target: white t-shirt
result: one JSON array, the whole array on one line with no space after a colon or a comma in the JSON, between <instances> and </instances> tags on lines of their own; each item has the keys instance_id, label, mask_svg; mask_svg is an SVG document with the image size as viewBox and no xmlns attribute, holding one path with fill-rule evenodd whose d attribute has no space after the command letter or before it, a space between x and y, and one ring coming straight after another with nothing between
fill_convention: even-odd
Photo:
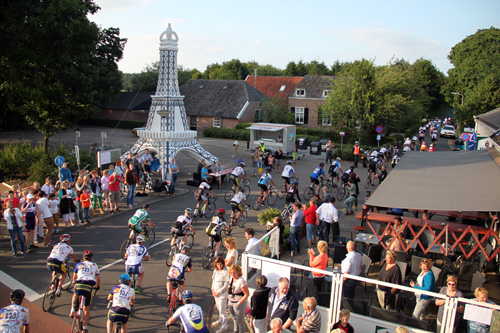
<instances>
[{"instance_id":1,"label":"white t-shirt","mask_svg":"<svg viewBox=\"0 0 500 333\"><path fill-rule=\"evenodd\" d=\"M22 325L27 326L29 325L29 309L23 307L15 303L14 303L4 308L0 309L0 332L5 333L17 333L21 332Z\"/></svg>"},{"instance_id":2,"label":"white t-shirt","mask_svg":"<svg viewBox=\"0 0 500 333\"><path fill-rule=\"evenodd\" d=\"M73 254L74 253L72 247L65 243L61 242L54 246L48 258L50 258L58 260L62 262L69 256Z\"/></svg>"},{"instance_id":3,"label":"white t-shirt","mask_svg":"<svg viewBox=\"0 0 500 333\"><path fill-rule=\"evenodd\" d=\"M50 210L50 204L47 198L45 197L44 197L37 200L36 203L38 211L40 212L43 218L49 218L53 216Z\"/></svg>"},{"instance_id":4,"label":"white t-shirt","mask_svg":"<svg viewBox=\"0 0 500 333\"><path fill-rule=\"evenodd\" d=\"M55 199L49 200L49 203L50 211L53 215L58 213L59 211L58 204L59 206L60 200L56 198Z\"/></svg>"},{"instance_id":5,"label":"white t-shirt","mask_svg":"<svg viewBox=\"0 0 500 333\"><path fill-rule=\"evenodd\" d=\"M48 195L54 192L54 187L50 185L44 184L41 188L41 190L47 194Z\"/></svg>"},{"instance_id":6,"label":"white t-shirt","mask_svg":"<svg viewBox=\"0 0 500 333\"><path fill-rule=\"evenodd\" d=\"M86 261L79 263L76 265L74 273L77 274L77 281L87 281L92 282L90 281L96 282L96 276L100 274L98 268L97 264L94 263L89 261Z\"/></svg>"},{"instance_id":7,"label":"white t-shirt","mask_svg":"<svg viewBox=\"0 0 500 333\"><path fill-rule=\"evenodd\" d=\"M102 176L101 179L101 186L103 191L109 190L109 181L108 177L104 176Z\"/></svg>"},{"instance_id":8,"label":"white t-shirt","mask_svg":"<svg viewBox=\"0 0 500 333\"><path fill-rule=\"evenodd\" d=\"M282 173L282 177L290 177L291 173L294 173L294 169L291 165L287 164L284 168L283 172Z\"/></svg>"},{"instance_id":9,"label":"white t-shirt","mask_svg":"<svg viewBox=\"0 0 500 333\"><path fill-rule=\"evenodd\" d=\"M244 194L245 193L239 192L235 194L231 200L232 202L241 203L241 202L246 200L246 195Z\"/></svg>"},{"instance_id":10,"label":"white t-shirt","mask_svg":"<svg viewBox=\"0 0 500 333\"><path fill-rule=\"evenodd\" d=\"M140 265L143 257L147 255L149 255L147 249L143 245L137 244L131 244L127 249L127 259L125 263L125 265Z\"/></svg>"},{"instance_id":11,"label":"white t-shirt","mask_svg":"<svg viewBox=\"0 0 500 333\"><path fill-rule=\"evenodd\" d=\"M228 252L225 259L226 261L233 257L233 259L230 265L236 264L238 259L238 253L237 249L232 249L234 250L228 250Z\"/></svg>"},{"instance_id":12,"label":"white t-shirt","mask_svg":"<svg viewBox=\"0 0 500 333\"><path fill-rule=\"evenodd\" d=\"M260 244L256 246L250 251L249 250L254 244L258 242L258 240L254 237L253 237L248 240L248 243L245 249L246 252L252 254L257 255L261 255L261 246Z\"/></svg>"}]
</instances>

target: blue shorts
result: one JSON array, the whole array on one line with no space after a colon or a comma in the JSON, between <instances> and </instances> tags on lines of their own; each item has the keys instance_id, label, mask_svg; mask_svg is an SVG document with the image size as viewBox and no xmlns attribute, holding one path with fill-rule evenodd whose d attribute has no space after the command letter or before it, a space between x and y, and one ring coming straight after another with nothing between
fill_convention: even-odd
<instances>
[{"instance_id":1,"label":"blue shorts","mask_svg":"<svg viewBox=\"0 0 500 333\"><path fill-rule=\"evenodd\" d=\"M229 178L235 186L239 186L239 178L232 174L230 174Z\"/></svg>"},{"instance_id":2,"label":"blue shorts","mask_svg":"<svg viewBox=\"0 0 500 333\"><path fill-rule=\"evenodd\" d=\"M93 286L96 282L90 281L86 283L80 282L77 281L74 288L74 293L78 296L83 296L84 298L84 306L90 306L92 299L92 292Z\"/></svg>"},{"instance_id":3,"label":"blue shorts","mask_svg":"<svg viewBox=\"0 0 500 333\"><path fill-rule=\"evenodd\" d=\"M36 225L36 217L34 212L32 213L27 213L25 214L25 218L26 230L29 231L34 230Z\"/></svg>"},{"instance_id":4,"label":"blue shorts","mask_svg":"<svg viewBox=\"0 0 500 333\"><path fill-rule=\"evenodd\" d=\"M126 265L126 270L127 274L142 274L144 271L144 269L141 264L137 265Z\"/></svg>"},{"instance_id":5,"label":"blue shorts","mask_svg":"<svg viewBox=\"0 0 500 333\"><path fill-rule=\"evenodd\" d=\"M242 211L242 209L241 204L231 201L233 202L230 203L232 210L237 211Z\"/></svg>"},{"instance_id":6,"label":"blue shorts","mask_svg":"<svg viewBox=\"0 0 500 333\"><path fill-rule=\"evenodd\" d=\"M312 224L306 223L307 239L309 241L313 241L311 240L316 239L316 234L317 226L314 224Z\"/></svg>"},{"instance_id":7,"label":"blue shorts","mask_svg":"<svg viewBox=\"0 0 500 333\"><path fill-rule=\"evenodd\" d=\"M126 324L129 318L130 312L131 311L125 308L118 308L116 309L111 309L108 313L108 319L112 322L118 322L124 324Z\"/></svg>"}]
</instances>

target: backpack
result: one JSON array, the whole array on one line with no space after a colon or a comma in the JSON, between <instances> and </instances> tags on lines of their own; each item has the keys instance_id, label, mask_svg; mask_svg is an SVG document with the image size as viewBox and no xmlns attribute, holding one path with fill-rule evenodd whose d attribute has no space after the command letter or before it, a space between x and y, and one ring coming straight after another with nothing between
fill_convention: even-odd
<instances>
[{"instance_id":1,"label":"backpack","mask_svg":"<svg viewBox=\"0 0 500 333\"><path fill-rule=\"evenodd\" d=\"M341 179L343 183L347 183L349 179L349 174L347 173L343 173L343 176L342 174Z\"/></svg>"}]
</instances>

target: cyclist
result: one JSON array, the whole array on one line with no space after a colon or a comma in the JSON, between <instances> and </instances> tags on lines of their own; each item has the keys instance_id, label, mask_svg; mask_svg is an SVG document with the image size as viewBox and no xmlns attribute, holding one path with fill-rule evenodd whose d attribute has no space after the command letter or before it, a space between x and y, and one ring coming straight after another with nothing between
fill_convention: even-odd
<instances>
[{"instance_id":1,"label":"cyclist","mask_svg":"<svg viewBox=\"0 0 500 333\"><path fill-rule=\"evenodd\" d=\"M295 172L293 167L292 166L292 161L289 160L284 168L284 169L282 173L282 178L284 179L284 183L285 189L288 193L288 184L292 183L291 182L291 177L295 178Z\"/></svg>"},{"instance_id":2,"label":"cyclist","mask_svg":"<svg viewBox=\"0 0 500 333\"><path fill-rule=\"evenodd\" d=\"M141 235L145 234L145 230L146 224L154 228L157 226L152 222L149 214L150 206L149 204L144 204L142 209L138 209L135 213L132 218L130 218L128 222L128 226L130 230L130 234L129 238L134 238L134 231Z\"/></svg>"},{"instance_id":3,"label":"cyclist","mask_svg":"<svg viewBox=\"0 0 500 333\"><path fill-rule=\"evenodd\" d=\"M325 173L323 169L324 165L324 163L320 163L318 167L314 169L314 170L310 176L311 183L313 183L317 185L317 189L316 189L315 193L319 193L320 186L319 177L321 176L325 176Z\"/></svg>"},{"instance_id":4,"label":"cyclist","mask_svg":"<svg viewBox=\"0 0 500 333\"><path fill-rule=\"evenodd\" d=\"M144 277L144 268L142 265L142 258L149 262L150 256L145 246L143 245L145 241L145 237L142 235L138 235L136 238L136 243L129 246L125 255L126 260L125 265L125 271L129 274L137 274L138 278L135 290L135 293L140 294L140 286Z\"/></svg>"},{"instance_id":5,"label":"cyclist","mask_svg":"<svg viewBox=\"0 0 500 333\"><path fill-rule=\"evenodd\" d=\"M216 245L214 256L217 257L220 246L222 228L224 227L229 233L229 227L224 217L226 211L222 208L219 208L217 216L213 217L210 223L206 229L206 234L210 237L209 242L209 246L212 246L212 242L215 241Z\"/></svg>"},{"instance_id":6,"label":"cyclist","mask_svg":"<svg viewBox=\"0 0 500 333\"><path fill-rule=\"evenodd\" d=\"M389 153L387 148L385 144L380 148L380 149L378 157L381 159L385 166L386 162L386 158L388 157Z\"/></svg>"},{"instance_id":7,"label":"cyclist","mask_svg":"<svg viewBox=\"0 0 500 333\"><path fill-rule=\"evenodd\" d=\"M242 213L243 209L241 205L242 200L244 202L246 206L248 206L248 202L246 201L246 197L245 192L243 189L239 189L241 190L235 194L231 200L230 204L231 204L232 211L231 216L231 220L233 221L233 225L240 217ZM235 212L237 212L236 219L233 219Z\"/></svg>"},{"instance_id":8,"label":"cyclist","mask_svg":"<svg viewBox=\"0 0 500 333\"><path fill-rule=\"evenodd\" d=\"M74 317L76 311L78 311L78 296L84 296L84 305L83 309L84 315L82 332L88 332L87 327L90 316L90 306L92 299L92 290L94 286L98 290L101 281L97 264L91 261L93 256L93 252L89 250L85 250L83 256L84 261L76 265L73 277L73 282L75 283L74 292L72 299L72 307L69 316Z\"/></svg>"},{"instance_id":9,"label":"cyclist","mask_svg":"<svg viewBox=\"0 0 500 333\"><path fill-rule=\"evenodd\" d=\"M128 274L124 273L125 274L120 275L119 280L120 284L113 287L110 293L107 298L108 302L112 301L111 307L108 313L107 328L107 333L111 333L112 329L113 323L118 322L122 324L121 329L122 333L127 333L127 324L129 317L131 309L135 302L135 294L133 289L129 286L131 279Z\"/></svg>"},{"instance_id":10,"label":"cyclist","mask_svg":"<svg viewBox=\"0 0 500 333\"><path fill-rule=\"evenodd\" d=\"M267 186L267 182L269 181L276 187L275 183L272 179L271 170L272 172L272 167L268 166L265 172L263 172L258 182L258 185L261 189L264 194L262 198L262 202L264 203L266 199L270 192L270 191Z\"/></svg>"},{"instance_id":11,"label":"cyclist","mask_svg":"<svg viewBox=\"0 0 500 333\"><path fill-rule=\"evenodd\" d=\"M60 274L59 275L60 282L57 289L56 294L59 297L61 294L61 287L65 281L67 268L64 264L64 260L69 256L71 256L73 260L79 262L79 259L75 255L72 248L69 244L71 240L71 236L68 234L64 234L59 237L61 242L55 245L52 250L47 260L47 267L52 273L52 278L54 278L56 274Z\"/></svg>"},{"instance_id":12,"label":"cyclist","mask_svg":"<svg viewBox=\"0 0 500 333\"><path fill-rule=\"evenodd\" d=\"M332 161L332 162L329 168L329 173L330 177L334 177L335 179L335 183L337 183L339 179L339 171L341 175L343 173L340 162L341 161L341 157L336 157L336 160Z\"/></svg>"},{"instance_id":13,"label":"cyclist","mask_svg":"<svg viewBox=\"0 0 500 333\"><path fill-rule=\"evenodd\" d=\"M247 181L246 175L244 170L245 164L246 163L242 162L237 167L233 169L233 170L229 176L229 178L233 183L235 187L235 192L238 192L239 190L240 177L241 177Z\"/></svg>"},{"instance_id":14,"label":"cyclist","mask_svg":"<svg viewBox=\"0 0 500 333\"><path fill-rule=\"evenodd\" d=\"M192 221L191 217L192 213L192 208L186 208L183 215L178 216L178 217L171 229L172 236L171 245L172 246L175 244L177 237L183 237L183 245L185 244L187 236L187 230L188 228L192 231L193 235L196 233L192 225Z\"/></svg>"},{"instance_id":15,"label":"cyclist","mask_svg":"<svg viewBox=\"0 0 500 333\"><path fill-rule=\"evenodd\" d=\"M420 145L420 149L421 153L423 151L427 151L427 146L425 142L422 142L421 147Z\"/></svg>"},{"instance_id":16,"label":"cyclist","mask_svg":"<svg viewBox=\"0 0 500 333\"><path fill-rule=\"evenodd\" d=\"M185 290L181 297L184 305L177 309L175 313L170 317L166 323L166 326L172 325L178 317L181 321L181 322L186 333L191 333L198 332L209 333L209 331L205 325L204 321L203 312L200 306L193 303L193 292L189 290Z\"/></svg>"},{"instance_id":17,"label":"cyclist","mask_svg":"<svg viewBox=\"0 0 500 333\"><path fill-rule=\"evenodd\" d=\"M206 194L207 191L210 191L210 195L214 198L216 199L216 197L210 184L212 182L213 178L214 177L209 176L208 178L207 176L207 181L202 181L199 186L196 190L194 194L195 199L198 201L194 211L194 216L197 216L199 211L200 205L203 201L203 203L202 207L206 207L206 206L208 202L208 198Z\"/></svg>"},{"instance_id":18,"label":"cyclist","mask_svg":"<svg viewBox=\"0 0 500 333\"><path fill-rule=\"evenodd\" d=\"M11 292L10 296L11 304L4 308L0 309L0 332L29 332L29 309L21 306L25 296L25 292L20 289L16 289ZM23 325L25 327L22 329Z\"/></svg>"},{"instance_id":19,"label":"cyclist","mask_svg":"<svg viewBox=\"0 0 500 333\"><path fill-rule=\"evenodd\" d=\"M191 248L187 246L183 246L180 253L176 253L172 261L172 263L168 273L166 285L167 295L167 304L169 304L172 290L172 283L175 282L179 285L179 290L181 294L184 290L185 278L185 272L192 272L192 263L191 259L188 254Z\"/></svg>"},{"instance_id":20,"label":"cyclist","mask_svg":"<svg viewBox=\"0 0 500 333\"><path fill-rule=\"evenodd\" d=\"M289 204L293 204L295 201L295 196L297 196L298 201L301 202L298 189L299 182L300 181L296 180L292 183L292 185L288 190L285 198L287 206Z\"/></svg>"}]
</instances>

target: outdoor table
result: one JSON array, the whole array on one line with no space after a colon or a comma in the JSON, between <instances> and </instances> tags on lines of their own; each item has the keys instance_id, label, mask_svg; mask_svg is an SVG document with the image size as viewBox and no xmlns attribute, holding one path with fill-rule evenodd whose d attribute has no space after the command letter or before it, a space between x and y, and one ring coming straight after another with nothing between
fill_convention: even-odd
<instances>
[{"instance_id":1,"label":"outdoor table","mask_svg":"<svg viewBox=\"0 0 500 333\"><path fill-rule=\"evenodd\" d=\"M363 242L369 244L377 244L379 243L379 239L372 234L360 233L358 233L355 239L355 241L359 242Z\"/></svg>"},{"instance_id":2,"label":"outdoor table","mask_svg":"<svg viewBox=\"0 0 500 333\"><path fill-rule=\"evenodd\" d=\"M222 177L221 182L222 183L226 175L230 174L233 170L232 168L227 168L229 169L224 169L219 173L220 172L211 173L207 174L213 177ZM218 188L220 188L219 186Z\"/></svg>"}]
</instances>

